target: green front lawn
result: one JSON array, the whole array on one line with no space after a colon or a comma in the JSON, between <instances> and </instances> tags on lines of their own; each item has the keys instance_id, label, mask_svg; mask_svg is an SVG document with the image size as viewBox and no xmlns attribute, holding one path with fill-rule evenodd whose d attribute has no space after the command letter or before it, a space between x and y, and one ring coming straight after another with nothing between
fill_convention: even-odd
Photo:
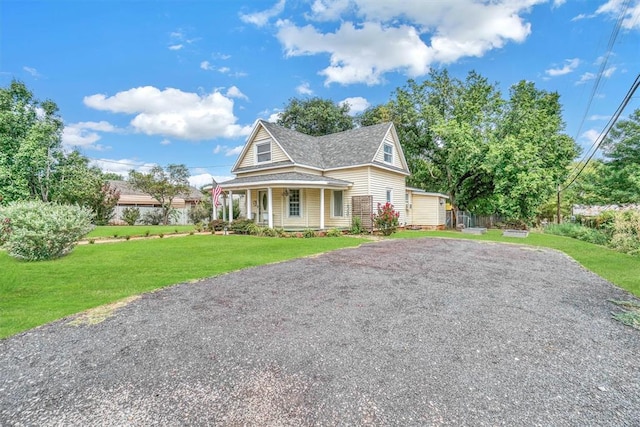
<instances>
[{"instance_id":1,"label":"green front lawn","mask_svg":"<svg viewBox=\"0 0 640 427\"><path fill-rule=\"evenodd\" d=\"M196 235L179 238L130 241L106 245L83 245L76 247L72 253L58 260L38 262L21 262L9 257L5 252L0 252L0 339L60 318L127 297L170 285L192 280L209 277L243 268L315 254L340 248L360 245L363 240L346 237L303 239L263 238L232 235L228 236Z\"/></svg>"},{"instance_id":2,"label":"green front lawn","mask_svg":"<svg viewBox=\"0 0 640 427\"><path fill-rule=\"evenodd\" d=\"M398 238L441 237L516 243L551 248L564 252L585 267L618 286L640 297L640 257L635 257L600 246L566 237L535 232L531 232L527 238L513 238L503 237L501 230L489 230L485 235L464 234L456 231L404 231L394 234L393 237Z\"/></svg>"}]
</instances>

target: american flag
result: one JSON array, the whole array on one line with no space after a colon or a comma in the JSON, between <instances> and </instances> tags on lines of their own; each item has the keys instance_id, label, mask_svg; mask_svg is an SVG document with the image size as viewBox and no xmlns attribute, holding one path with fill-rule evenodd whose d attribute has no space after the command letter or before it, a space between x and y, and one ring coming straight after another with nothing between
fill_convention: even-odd
<instances>
[{"instance_id":1,"label":"american flag","mask_svg":"<svg viewBox=\"0 0 640 427\"><path fill-rule=\"evenodd\" d=\"M216 185L212 190L212 193L214 205L216 207L220 206L219 197L223 190L221 186L220 185Z\"/></svg>"}]
</instances>

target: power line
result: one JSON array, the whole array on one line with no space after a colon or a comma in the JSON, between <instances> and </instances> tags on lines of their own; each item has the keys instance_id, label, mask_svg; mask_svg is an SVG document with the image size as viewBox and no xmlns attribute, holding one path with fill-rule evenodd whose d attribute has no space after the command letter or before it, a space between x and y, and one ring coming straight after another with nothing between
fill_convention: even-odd
<instances>
[{"instance_id":1,"label":"power line","mask_svg":"<svg viewBox=\"0 0 640 427\"><path fill-rule=\"evenodd\" d=\"M588 115L594 98L600 86L601 81L606 69L613 47L618 36L623 22L628 10L631 0L625 0L622 6L621 11L615 24L609 39L604 57L601 62L599 70L590 95L588 100L587 105L574 139L577 140L583 128L585 122ZM596 144L598 140L596 139L591 146L585 153L581 161L576 164L569 174L570 177L579 167L579 166L587 157L591 159L597 150Z\"/></svg>"},{"instance_id":2,"label":"power line","mask_svg":"<svg viewBox=\"0 0 640 427\"><path fill-rule=\"evenodd\" d=\"M600 147L610 131L615 124L627 105L633 98L634 94L640 85L640 75L639 73L633 84L627 93L627 94L618 108L605 127L603 131L595 141L594 143L595 149L581 166L577 174L572 178L570 182L561 189L557 192L562 192L572 185L586 167L589 162L593 157L595 153Z\"/></svg>"}]
</instances>

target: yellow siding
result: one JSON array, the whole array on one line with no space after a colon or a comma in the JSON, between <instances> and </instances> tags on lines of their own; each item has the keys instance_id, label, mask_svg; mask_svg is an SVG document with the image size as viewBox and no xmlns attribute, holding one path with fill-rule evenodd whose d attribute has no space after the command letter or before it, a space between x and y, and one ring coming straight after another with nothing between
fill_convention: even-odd
<instances>
[{"instance_id":1,"label":"yellow siding","mask_svg":"<svg viewBox=\"0 0 640 427\"><path fill-rule=\"evenodd\" d=\"M385 143L391 144L393 147L393 166L403 169L404 167L400 159L400 151L397 142L393 138L391 133L388 134L384 141L380 146L378 150L374 159L378 162L385 163L384 158L384 147Z\"/></svg>"},{"instance_id":2,"label":"yellow siding","mask_svg":"<svg viewBox=\"0 0 640 427\"><path fill-rule=\"evenodd\" d=\"M394 207L400 214L399 221L401 225L406 225L407 219L405 205L405 179L404 175L372 167L370 170L370 183L371 191L370 193L373 197L374 210L378 203L384 204L386 201L386 189L392 189L392 203Z\"/></svg>"},{"instance_id":3,"label":"yellow siding","mask_svg":"<svg viewBox=\"0 0 640 427\"><path fill-rule=\"evenodd\" d=\"M446 219L445 204L440 205L440 196L427 195L416 193L411 194L412 202L412 208L410 211L410 225L421 226L440 226L445 224Z\"/></svg>"},{"instance_id":4,"label":"yellow siding","mask_svg":"<svg viewBox=\"0 0 640 427\"><path fill-rule=\"evenodd\" d=\"M272 162L288 161L289 159L285 153L280 146L272 141L271 147L272 151Z\"/></svg>"},{"instance_id":5,"label":"yellow siding","mask_svg":"<svg viewBox=\"0 0 640 427\"><path fill-rule=\"evenodd\" d=\"M277 162L290 160L278 144L270 138L268 133L262 127L253 140L248 142L248 148L245 153L244 157L241 161L239 165L240 168L254 166L256 165L256 144L258 144L270 141L271 143L271 162Z\"/></svg>"}]
</instances>

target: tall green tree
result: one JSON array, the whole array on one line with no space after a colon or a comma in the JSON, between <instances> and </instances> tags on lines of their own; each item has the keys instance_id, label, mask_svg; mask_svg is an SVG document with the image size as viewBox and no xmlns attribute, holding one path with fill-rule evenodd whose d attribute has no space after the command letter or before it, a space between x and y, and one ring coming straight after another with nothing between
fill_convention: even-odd
<instances>
[{"instance_id":1,"label":"tall green tree","mask_svg":"<svg viewBox=\"0 0 640 427\"><path fill-rule=\"evenodd\" d=\"M316 136L320 136L343 131L353 129L355 125L354 119L348 114L350 110L350 106L346 104L339 105L328 99L324 99L317 97L306 99L291 98L277 121L277 124L297 131L309 135Z\"/></svg>"},{"instance_id":2,"label":"tall green tree","mask_svg":"<svg viewBox=\"0 0 640 427\"><path fill-rule=\"evenodd\" d=\"M608 201L612 203L640 203L640 109L636 109L627 119L618 121L603 142L603 153L605 158L604 179L609 195Z\"/></svg>"},{"instance_id":3,"label":"tall green tree","mask_svg":"<svg viewBox=\"0 0 640 427\"><path fill-rule=\"evenodd\" d=\"M61 143L63 123L58 114L57 104L49 100L39 102L22 82L13 80L7 88L0 88L0 197L3 203L16 200L39 199L46 202L50 200L51 190L55 182L54 175L56 165L64 155Z\"/></svg>"},{"instance_id":4,"label":"tall green tree","mask_svg":"<svg viewBox=\"0 0 640 427\"><path fill-rule=\"evenodd\" d=\"M510 96L503 118L497 127L497 137L490 147L488 155L488 166L494 173L494 190L497 201L497 211L509 218L518 219L528 222L532 221L539 206L545 203L567 176L569 163L579 154L579 149L574 140L564 133L564 125L558 93L536 89L534 83L523 81L511 87Z\"/></svg>"},{"instance_id":5,"label":"tall green tree","mask_svg":"<svg viewBox=\"0 0 640 427\"><path fill-rule=\"evenodd\" d=\"M404 87L397 89L390 104L393 120L395 124L412 173L409 184L431 190L447 193L454 208L477 209L485 208L493 189L491 175L484 161L495 130L495 123L500 114L502 102L500 94L496 87L476 72L471 71L463 81L450 76L447 70L433 70L422 84L410 79Z\"/></svg>"},{"instance_id":6,"label":"tall green tree","mask_svg":"<svg viewBox=\"0 0 640 427\"><path fill-rule=\"evenodd\" d=\"M94 213L94 224L99 225L107 225L112 218L120 195L118 190L108 184L109 175L104 174L98 167L89 167L89 159L75 150L63 157L56 166L55 175L55 183L51 200L63 204L75 204L89 208Z\"/></svg>"},{"instance_id":7,"label":"tall green tree","mask_svg":"<svg viewBox=\"0 0 640 427\"><path fill-rule=\"evenodd\" d=\"M154 166L149 173L143 173L132 170L129 174L129 182L131 186L149 195L158 201L161 205L163 224L165 225L169 224L169 220L172 202L178 195L189 193L190 189L188 180L189 174L188 168L182 164L171 164L167 166L166 170L160 166Z\"/></svg>"}]
</instances>

